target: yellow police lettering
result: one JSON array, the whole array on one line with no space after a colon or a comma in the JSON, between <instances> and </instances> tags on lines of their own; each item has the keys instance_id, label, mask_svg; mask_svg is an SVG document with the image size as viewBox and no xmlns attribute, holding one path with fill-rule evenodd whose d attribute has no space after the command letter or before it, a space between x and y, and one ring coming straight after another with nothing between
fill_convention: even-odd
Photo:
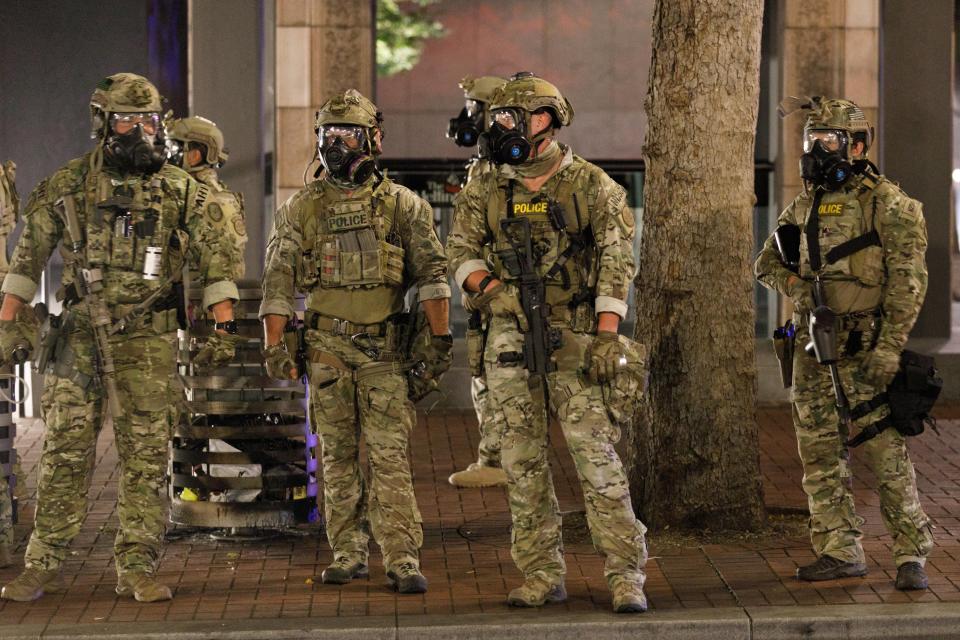
<instances>
[{"instance_id":1,"label":"yellow police lettering","mask_svg":"<svg viewBox=\"0 0 960 640\"><path fill-rule=\"evenodd\" d=\"M515 203L513 207L513 215L526 215L547 214L547 202L538 202L536 203Z\"/></svg>"},{"instance_id":2,"label":"yellow police lettering","mask_svg":"<svg viewBox=\"0 0 960 640\"><path fill-rule=\"evenodd\" d=\"M843 204L841 203L835 203L833 204L821 204L818 209L818 214L822 216L826 215L828 216L837 215L841 215Z\"/></svg>"}]
</instances>

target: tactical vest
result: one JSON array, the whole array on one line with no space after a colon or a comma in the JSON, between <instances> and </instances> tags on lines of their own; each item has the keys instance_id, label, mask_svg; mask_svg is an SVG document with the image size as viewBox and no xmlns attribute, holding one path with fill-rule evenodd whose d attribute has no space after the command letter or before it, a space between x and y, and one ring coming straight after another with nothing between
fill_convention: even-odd
<instances>
[{"instance_id":1,"label":"tactical vest","mask_svg":"<svg viewBox=\"0 0 960 640\"><path fill-rule=\"evenodd\" d=\"M377 192L330 202L321 191L305 202L301 263L298 267L296 285L299 290L308 293L307 308L322 315L346 320L356 323L376 323L403 309L404 281L404 251L398 227L398 198L396 194Z\"/></svg>"},{"instance_id":2,"label":"tactical vest","mask_svg":"<svg viewBox=\"0 0 960 640\"><path fill-rule=\"evenodd\" d=\"M105 302L114 308L114 316L123 315L125 305L136 304L169 282L171 277L179 274L185 261L188 237L183 228L182 209L159 173L147 178L121 180L112 178L104 172L87 172L80 192L63 194L63 198L74 198L86 236L86 257L91 267L102 267ZM69 269L64 272L64 289L60 295L69 298L77 294L70 288L72 276ZM210 195L208 187L200 185L196 197L198 209ZM66 262L72 258L72 252L62 245L61 252Z\"/></svg>"},{"instance_id":3,"label":"tactical vest","mask_svg":"<svg viewBox=\"0 0 960 640\"><path fill-rule=\"evenodd\" d=\"M798 221L802 230L800 246L800 276L811 280L815 274L810 262L810 248L806 231L815 204L818 212L819 237L821 261L820 273L825 285L828 304L841 314L870 310L879 306L885 277L883 255L877 223L875 190L883 179L870 173L863 173L859 186L849 191L823 192L809 196L803 202L804 218Z\"/></svg>"},{"instance_id":4,"label":"tactical vest","mask_svg":"<svg viewBox=\"0 0 960 640\"><path fill-rule=\"evenodd\" d=\"M596 192L591 194L587 186L588 174L584 164L579 167L569 167L560 171L572 171L574 175L559 181L554 193L539 192L533 195L513 180L500 185L495 174L488 174L491 186L487 203L486 216L488 231L494 242L494 250L491 258L493 274L506 282L514 279L498 257L498 252L512 251L511 243L499 224L504 218L522 216L530 220L535 264L546 285L546 301L557 310L593 302L597 275L596 264L597 254L590 226L591 214L596 204Z\"/></svg>"}]
</instances>

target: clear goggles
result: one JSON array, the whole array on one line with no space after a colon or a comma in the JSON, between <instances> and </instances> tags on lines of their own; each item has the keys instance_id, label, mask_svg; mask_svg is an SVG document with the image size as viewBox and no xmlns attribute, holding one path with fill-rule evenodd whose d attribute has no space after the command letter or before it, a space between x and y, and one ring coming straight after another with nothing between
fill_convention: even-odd
<instances>
[{"instance_id":1,"label":"clear goggles","mask_svg":"<svg viewBox=\"0 0 960 640\"><path fill-rule=\"evenodd\" d=\"M819 129L819 130L812 129L804 131L803 146L804 153L808 153L812 151L815 142L819 140L824 149L829 152L844 152L847 147L847 136L845 132L838 130Z\"/></svg>"},{"instance_id":2,"label":"clear goggles","mask_svg":"<svg viewBox=\"0 0 960 640\"><path fill-rule=\"evenodd\" d=\"M321 127L319 134L319 143L322 148L327 148L333 146L338 139L349 149L354 150L363 148L366 140L366 132L364 127L349 125L326 125Z\"/></svg>"},{"instance_id":3,"label":"clear goggles","mask_svg":"<svg viewBox=\"0 0 960 640\"><path fill-rule=\"evenodd\" d=\"M160 117L158 113L154 112L149 112L145 113L115 113L111 114L110 119L111 128L119 135L125 135L133 131L138 125L142 127L144 132L149 135L155 135L159 129L160 123Z\"/></svg>"},{"instance_id":4,"label":"clear goggles","mask_svg":"<svg viewBox=\"0 0 960 640\"><path fill-rule=\"evenodd\" d=\"M501 108L492 111L490 117L491 124L499 124L504 128L509 130L516 129L522 132L524 126L525 120L523 112L517 109L509 108Z\"/></svg>"}]
</instances>

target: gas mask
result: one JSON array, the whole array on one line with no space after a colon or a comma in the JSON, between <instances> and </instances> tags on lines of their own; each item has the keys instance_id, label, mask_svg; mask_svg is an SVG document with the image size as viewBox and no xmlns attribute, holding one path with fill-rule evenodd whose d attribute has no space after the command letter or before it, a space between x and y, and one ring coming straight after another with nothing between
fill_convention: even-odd
<instances>
[{"instance_id":1,"label":"gas mask","mask_svg":"<svg viewBox=\"0 0 960 640\"><path fill-rule=\"evenodd\" d=\"M343 185L356 186L365 183L377 170L376 160L372 153L372 141L368 137L364 126L334 124L322 126L318 132L319 155L322 163L332 180Z\"/></svg>"},{"instance_id":2,"label":"gas mask","mask_svg":"<svg viewBox=\"0 0 960 640\"><path fill-rule=\"evenodd\" d=\"M170 138L168 138L166 144L167 154L168 158L167 162L172 165L187 170L185 155L187 148L187 142Z\"/></svg>"},{"instance_id":3,"label":"gas mask","mask_svg":"<svg viewBox=\"0 0 960 640\"><path fill-rule=\"evenodd\" d=\"M453 140L458 146L467 147L472 147L479 144L483 126L483 112L482 103L475 100L467 100L465 106L456 118L450 119L447 132L447 137Z\"/></svg>"},{"instance_id":4,"label":"gas mask","mask_svg":"<svg viewBox=\"0 0 960 640\"><path fill-rule=\"evenodd\" d=\"M530 129L530 117L524 110L516 108L502 108L491 111L491 123L488 134L491 160L496 164L520 165L527 161L536 145L546 138L553 134L553 127L550 126L528 139L525 134Z\"/></svg>"},{"instance_id":5,"label":"gas mask","mask_svg":"<svg viewBox=\"0 0 960 640\"><path fill-rule=\"evenodd\" d=\"M844 132L831 130L811 130L804 133L804 152L800 159L801 177L805 180L830 191L838 190L849 178L853 172L852 164L846 159L847 137Z\"/></svg>"},{"instance_id":6,"label":"gas mask","mask_svg":"<svg viewBox=\"0 0 960 640\"><path fill-rule=\"evenodd\" d=\"M165 135L160 123L159 113L113 113L110 117L109 130L103 142L103 157L106 164L124 172L153 173L161 168L167 159Z\"/></svg>"}]
</instances>

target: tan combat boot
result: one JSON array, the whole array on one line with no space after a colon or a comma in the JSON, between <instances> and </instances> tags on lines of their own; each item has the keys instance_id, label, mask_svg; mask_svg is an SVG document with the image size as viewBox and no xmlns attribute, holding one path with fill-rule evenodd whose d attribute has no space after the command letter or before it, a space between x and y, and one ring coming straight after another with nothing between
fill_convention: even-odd
<instances>
[{"instance_id":1,"label":"tan combat boot","mask_svg":"<svg viewBox=\"0 0 960 640\"><path fill-rule=\"evenodd\" d=\"M638 583L628 580L622 580L614 585L611 589L613 602L613 609L615 613L641 613L647 611L647 600L642 588Z\"/></svg>"},{"instance_id":2,"label":"tan combat boot","mask_svg":"<svg viewBox=\"0 0 960 640\"><path fill-rule=\"evenodd\" d=\"M537 576L531 576L526 579L523 585L510 591L507 601L510 606L521 607L538 607L550 603L558 603L563 602L568 598L563 582L551 583Z\"/></svg>"},{"instance_id":3,"label":"tan combat boot","mask_svg":"<svg viewBox=\"0 0 960 640\"><path fill-rule=\"evenodd\" d=\"M22 602L32 601L41 597L46 593L61 593L67 589L59 569L44 570L28 566L19 576L5 586L0 593L0 598Z\"/></svg>"},{"instance_id":4,"label":"tan combat boot","mask_svg":"<svg viewBox=\"0 0 960 640\"><path fill-rule=\"evenodd\" d=\"M12 559L9 546L7 543L0 543L0 568L4 568L12 564Z\"/></svg>"},{"instance_id":5,"label":"tan combat boot","mask_svg":"<svg viewBox=\"0 0 960 640\"><path fill-rule=\"evenodd\" d=\"M170 588L160 583L152 576L145 573L130 573L119 576L116 593L121 596L131 596L139 602L153 602L171 600L172 594Z\"/></svg>"},{"instance_id":6,"label":"tan combat boot","mask_svg":"<svg viewBox=\"0 0 960 640\"><path fill-rule=\"evenodd\" d=\"M506 475L502 468L485 465L479 462L475 462L468 466L468 468L462 471L456 472L449 476L448 481L452 485L463 488L477 488L499 486L505 486L507 482Z\"/></svg>"}]
</instances>

